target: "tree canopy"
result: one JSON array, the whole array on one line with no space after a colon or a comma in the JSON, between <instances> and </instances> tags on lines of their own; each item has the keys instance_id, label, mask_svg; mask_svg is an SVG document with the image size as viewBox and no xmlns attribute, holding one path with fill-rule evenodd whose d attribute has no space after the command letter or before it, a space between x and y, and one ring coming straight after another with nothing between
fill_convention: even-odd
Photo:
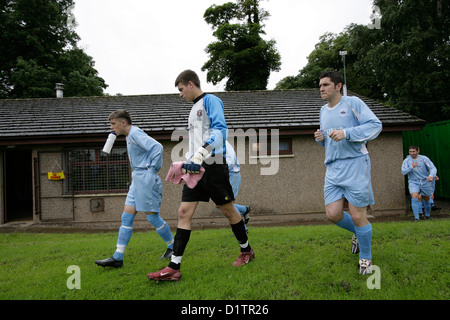
<instances>
[{"instance_id":1,"label":"tree canopy","mask_svg":"<svg viewBox=\"0 0 450 320\"><path fill-rule=\"evenodd\" d=\"M75 21L71 11L74 5L74 0L0 0L0 46L2 50L0 57L0 98L34 98L55 97L55 83L63 83L65 87L64 96L81 96L102 95L104 90L107 86L94 67L94 60L77 46L78 36L74 30Z\"/></svg>"},{"instance_id":2,"label":"tree canopy","mask_svg":"<svg viewBox=\"0 0 450 320\"><path fill-rule=\"evenodd\" d=\"M450 80L450 13L448 1L434 0L400 1L374 0L374 6L379 12L374 17L381 22L377 28L353 24L337 35L328 33L322 36L309 56L307 65L297 75L284 78L277 84L276 89L317 87L319 74L326 69L343 71L343 63L338 51L348 51L345 58L348 89L352 91L381 101L429 121L436 121L450 119L450 93L447 88Z\"/></svg>"},{"instance_id":3,"label":"tree canopy","mask_svg":"<svg viewBox=\"0 0 450 320\"><path fill-rule=\"evenodd\" d=\"M265 40L260 36L265 34L262 22L269 17L269 13L259 6L260 0L237 0L236 3L229 2L219 6L213 5L205 11L204 18L207 23L212 26L213 34L218 41L209 44L205 50L209 56L209 60L202 66L202 71L208 70L207 75L207 80L215 85L221 81L227 79L225 87L226 91L237 90L266 90L271 71L280 71L281 58L275 46L276 42L272 40Z\"/></svg>"}]
</instances>

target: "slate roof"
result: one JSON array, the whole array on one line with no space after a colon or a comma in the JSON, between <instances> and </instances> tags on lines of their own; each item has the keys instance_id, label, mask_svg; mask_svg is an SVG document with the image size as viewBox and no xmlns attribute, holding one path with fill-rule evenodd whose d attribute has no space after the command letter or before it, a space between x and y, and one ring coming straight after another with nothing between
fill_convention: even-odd
<instances>
[{"instance_id":1,"label":"slate roof","mask_svg":"<svg viewBox=\"0 0 450 320\"><path fill-rule=\"evenodd\" d=\"M53 140L75 138L94 141L95 136L102 142L109 129L108 114L118 109L127 109L133 117L133 123L154 137L169 137L176 128L186 128L188 115L192 105L182 100L177 93L154 95L68 98L0 100L0 145L34 143L42 143L47 139ZM313 132L319 125L319 111L324 102L321 100L318 89L306 89L302 90L218 92L213 93L223 100L226 119L229 129L244 129L279 128L281 133L304 134ZM360 96L379 118L383 124L384 130L396 131L421 129L425 121L399 110L379 104L375 101Z\"/></svg>"}]
</instances>

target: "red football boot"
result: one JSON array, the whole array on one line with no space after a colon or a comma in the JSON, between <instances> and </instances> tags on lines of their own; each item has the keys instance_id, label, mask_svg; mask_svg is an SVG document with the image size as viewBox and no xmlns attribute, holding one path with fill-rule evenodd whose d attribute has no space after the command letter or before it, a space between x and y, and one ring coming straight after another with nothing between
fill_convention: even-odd
<instances>
[{"instance_id":1,"label":"red football boot","mask_svg":"<svg viewBox=\"0 0 450 320\"><path fill-rule=\"evenodd\" d=\"M241 252L239 256L235 262L234 261L233 266L241 266L249 263L250 260L255 258L255 254L253 248L252 248L250 252Z\"/></svg>"},{"instance_id":2,"label":"red football boot","mask_svg":"<svg viewBox=\"0 0 450 320\"><path fill-rule=\"evenodd\" d=\"M155 280L156 282L163 281L179 281L181 277L181 271L179 270L175 270L169 267L164 268L158 272L152 273L148 273L147 276L150 280Z\"/></svg>"}]
</instances>

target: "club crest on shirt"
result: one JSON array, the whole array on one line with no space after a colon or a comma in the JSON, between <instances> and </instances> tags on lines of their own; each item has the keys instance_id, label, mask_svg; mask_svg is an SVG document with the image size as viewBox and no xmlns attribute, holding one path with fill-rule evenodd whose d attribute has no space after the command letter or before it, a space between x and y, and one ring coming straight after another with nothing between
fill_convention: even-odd
<instances>
[{"instance_id":1,"label":"club crest on shirt","mask_svg":"<svg viewBox=\"0 0 450 320\"><path fill-rule=\"evenodd\" d=\"M345 116L347 113L347 109L341 109L340 114L340 116Z\"/></svg>"},{"instance_id":2,"label":"club crest on shirt","mask_svg":"<svg viewBox=\"0 0 450 320\"><path fill-rule=\"evenodd\" d=\"M198 118L202 117L202 110L197 110L197 117L200 117Z\"/></svg>"}]
</instances>

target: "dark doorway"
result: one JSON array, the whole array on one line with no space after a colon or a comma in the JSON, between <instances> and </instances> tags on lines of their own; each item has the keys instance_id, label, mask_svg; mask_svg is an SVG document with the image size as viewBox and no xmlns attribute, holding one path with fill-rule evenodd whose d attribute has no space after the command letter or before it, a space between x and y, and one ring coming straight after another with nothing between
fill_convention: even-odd
<instances>
[{"instance_id":1,"label":"dark doorway","mask_svg":"<svg viewBox=\"0 0 450 320\"><path fill-rule=\"evenodd\" d=\"M33 198L32 175L32 155L31 150L7 150L4 155L5 183L5 222L33 220Z\"/></svg>"}]
</instances>

